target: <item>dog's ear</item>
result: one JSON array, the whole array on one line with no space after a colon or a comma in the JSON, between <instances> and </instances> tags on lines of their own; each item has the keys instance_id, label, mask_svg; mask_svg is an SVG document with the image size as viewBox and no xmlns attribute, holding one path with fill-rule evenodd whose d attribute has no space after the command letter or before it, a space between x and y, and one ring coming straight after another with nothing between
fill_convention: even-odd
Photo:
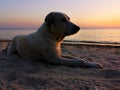
<instances>
[{"instance_id":1,"label":"dog's ear","mask_svg":"<svg viewBox=\"0 0 120 90\"><path fill-rule=\"evenodd\" d=\"M50 23L52 23L54 19L54 13L52 12L48 14L45 19L45 22Z\"/></svg>"}]
</instances>

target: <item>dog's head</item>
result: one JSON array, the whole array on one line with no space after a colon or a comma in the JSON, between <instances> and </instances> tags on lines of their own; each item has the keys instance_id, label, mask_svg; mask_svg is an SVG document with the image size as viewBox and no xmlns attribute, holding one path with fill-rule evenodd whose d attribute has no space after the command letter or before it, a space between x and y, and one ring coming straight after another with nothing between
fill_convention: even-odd
<instances>
[{"instance_id":1,"label":"dog's head","mask_svg":"<svg viewBox=\"0 0 120 90\"><path fill-rule=\"evenodd\" d=\"M54 35L55 36L57 40L61 40L66 36L67 36L77 33L79 31L80 27L76 25L71 22L70 23L70 19L66 14L58 12L52 12L48 14L45 19L45 22L50 33Z\"/></svg>"}]
</instances>

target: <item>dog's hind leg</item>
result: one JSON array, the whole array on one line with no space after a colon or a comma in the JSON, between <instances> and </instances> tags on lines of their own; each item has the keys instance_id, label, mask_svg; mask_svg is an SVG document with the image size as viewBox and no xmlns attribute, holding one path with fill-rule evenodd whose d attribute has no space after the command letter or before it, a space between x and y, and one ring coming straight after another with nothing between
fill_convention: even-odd
<instances>
[{"instance_id":1,"label":"dog's hind leg","mask_svg":"<svg viewBox=\"0 0 120 90\"><path fill-rule=\"evenodd\" d=\"M16 50L16 45L14 39L9 45L7 48L7 54L9 55L14 53L18 50Z\"/></svg>"}]
</instances>

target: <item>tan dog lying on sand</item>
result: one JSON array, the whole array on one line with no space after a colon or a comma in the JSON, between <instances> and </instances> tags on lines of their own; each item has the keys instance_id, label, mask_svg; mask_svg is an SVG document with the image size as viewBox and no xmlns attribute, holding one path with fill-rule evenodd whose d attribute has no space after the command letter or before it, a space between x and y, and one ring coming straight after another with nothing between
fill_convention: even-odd
<instances>
[{"instance_id":1,"label":"tan dog lying on sand","mask_svg":"<svg viewBox=\"0 0 120 90\"><path fill-rule=\"evenodd\" d=\"M61 43L65 36L68 36L74 34L78 32L80 28L71 22L70 23L70 18L65 14L58 12L51 12L46 16L45 21L39 29L35 32L31 34L27 35L23 35L17 36L13 39L12 43L8 46L7 50L7 54L12 54L16 52L17 51L20 56L26 59L39 60L43 60L49 63L53 64L69 66L76 66L90 68L103 68L103 66L99 63L94 62L90 62L83 60L79 58L66 56L61 56Z\"/></svg>"}]
</instances>

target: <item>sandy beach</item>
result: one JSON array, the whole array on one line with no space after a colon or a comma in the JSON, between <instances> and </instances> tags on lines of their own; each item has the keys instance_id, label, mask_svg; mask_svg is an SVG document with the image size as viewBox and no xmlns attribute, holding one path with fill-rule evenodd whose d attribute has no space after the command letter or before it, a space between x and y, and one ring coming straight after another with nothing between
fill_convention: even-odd
<instances>
[{"instance_id":1,"label":"sandy beach","mask_svg":"<svg viewBox=\"0 0 120 90\"><path fill-rule=\"evenodd\" d=\"M6 52L1 51L6 48L6 47L9 42L8 40L1 40L0 43L0 90L120 90L120 46L114 47L116 46L96 45L91 45L81 44L83 45L77 44L63 43L62 46L62 53L66 55L76 56L91 61L99 62L103 64L104 68L102 69L85 68L75 67L71 67L56 65L51 65L47 63L36 61L31 61L22 59L21 57L16 54L17 55L12 55L10 56L6 55Z\"/></svg>"}]
</instances>

